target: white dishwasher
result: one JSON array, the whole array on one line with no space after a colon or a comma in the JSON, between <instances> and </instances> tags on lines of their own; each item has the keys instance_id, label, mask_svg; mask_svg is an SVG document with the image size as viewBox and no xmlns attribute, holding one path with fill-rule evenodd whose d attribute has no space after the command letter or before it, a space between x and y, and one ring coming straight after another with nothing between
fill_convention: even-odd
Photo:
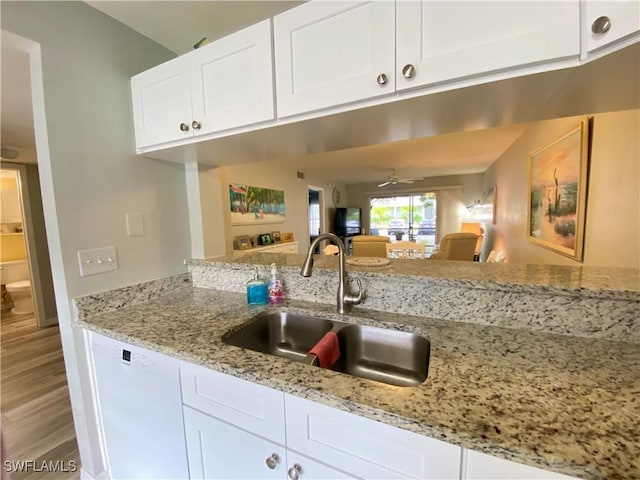
<instances>
[{"instance_id":1,"label":"white dishwasher","mask_svg":"<svg viewBox=\"0 0 640 480\"><path fill-rule=\"evenodd\" d=\"M91 340L96 380L110 475L112 479L188 479L189 475L184 430L179 370L179 363L176 359L138 347L132 346L92 332Z\"/></svg>"}]
</instances>

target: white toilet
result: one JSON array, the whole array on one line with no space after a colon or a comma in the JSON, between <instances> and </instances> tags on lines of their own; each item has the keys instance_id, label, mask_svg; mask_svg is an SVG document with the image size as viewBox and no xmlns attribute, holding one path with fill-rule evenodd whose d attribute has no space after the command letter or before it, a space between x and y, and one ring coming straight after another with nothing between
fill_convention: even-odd
<instances>
[{"instance_id":1,"label":"white toilet","mask_svg":"<svg viewBox=\"0 0 640 480\"><path fill-rule=\"evenodd\" d=\"M11 311L16 314L24 314L33 313L34 309L31 291L31 283L29 277L29 271L26 259L0 263L0 283L5 285L6 289L11 296L14 306Z\"/></svg>"}]
</instances>

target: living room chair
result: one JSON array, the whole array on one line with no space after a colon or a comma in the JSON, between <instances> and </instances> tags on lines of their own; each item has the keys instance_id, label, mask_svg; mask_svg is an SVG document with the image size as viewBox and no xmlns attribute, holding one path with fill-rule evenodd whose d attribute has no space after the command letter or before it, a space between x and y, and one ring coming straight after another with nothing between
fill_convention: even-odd
<instances>
[{"instance_id":1,"label":"living room chair","mask_svg":"<svg viewBox=\"0 0 640 480\"><path fill-rule=\"evenodd\" d=\"M488 263L504 263L506 260L506 256L504 252L499 250L492 250L489 255L486 261Z\"/></svg>"},{"instance_id":2,"label":"living room chair","mask_svg":"<svg viewBox=\"0 0 640 480\"><path fill-rule=\"evenodd\" d=\"M369 257L381 257L386 258L387 256L386 244L390 243L389 237L385 236L363 235L352 237L352 256Z\"/></svg>"},{"instance_id":3,"label":"living room chair","mask_svg":"<svg viewBox=\"0 0 640 480\"><path fill-rule=\"evenodd\" d=\"M484 235L484 230L479 223L475 222L462 222L460 231L474 233L478 235L474 255L474 260L479 261L482 248L483 241Z\"/></svg>"},{"instance_id":4,"label":"living room chair","mask_svg":"<svg viewBox=\"0 0 640 480\"><path fill-rule=\"evenodd\" d=\"M399 241L401 242L389 243L386 244L386 248L387 256L391 258L403 258L414 259L418 258L425 259L425 244L407 241Z\"/></svg>"},{"instance_id":5,"label":"living room chair","mask_svg":"<svg viewBox=\"0 0 640 480\"><path fill-rule=\"evenodd\" d=\"M430 259L443 260L449 260L470 261L474 261L475 250L478 238L477 234L466 232L449 233L443 237L437 250L431 255Z\"/></svg>"},{"instance_id":6,"label":"living room chair","mask_svg":"<svg viewBox=\"0 0 640 480\"><path fill-rule=\"evenodd\" d=\"M333 244L328 244L330 245L326 245L322 250L323 255L338 255L339 253L339 248L338 246Z\"/></svg>"}]
</instances>

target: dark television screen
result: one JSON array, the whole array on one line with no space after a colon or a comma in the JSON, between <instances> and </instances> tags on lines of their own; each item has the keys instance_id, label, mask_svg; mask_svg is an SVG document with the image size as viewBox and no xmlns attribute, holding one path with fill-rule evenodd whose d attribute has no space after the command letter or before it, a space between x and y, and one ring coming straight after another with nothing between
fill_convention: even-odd
<instances>
[{"instance_id":1,"label":"dark television screen","mask_svg":"<svg viewBox=\"0 0 640 480\"><path fill-rule=\"evenodd\" d=\"M361 222L361 208L350 207L348 208L336 208L335 227L335 234L342 237L347 236L359 235L361 232L362 223Z\"/></svg>"}]
</instances>

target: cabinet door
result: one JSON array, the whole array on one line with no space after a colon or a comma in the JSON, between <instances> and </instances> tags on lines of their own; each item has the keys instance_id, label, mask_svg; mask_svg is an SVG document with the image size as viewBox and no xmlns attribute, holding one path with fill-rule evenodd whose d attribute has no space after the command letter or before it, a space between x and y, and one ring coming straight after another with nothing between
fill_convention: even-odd
<instances>
[{"instance_id":1,"label":"cabinet door","mask_svg":"<svg viewBox=\"0 0 640 480\"><path fill-rule=\"evenodd\" d=\"M1 208L1 215L0 221L3 223L22 223L22 214L20 198L17 189L8 188L0 190Z\"/></svg>"},{"instance_id":2,"label":"cabinet door","mask_svg":"<svg viewBox=\"0 0 640 480\"><path fill-rule=\"evenodd\" d=\"M465 480L577 480L575 478L533 467L483 454L465 449L465 458L462 479Z\"/></svg>"},{"instance_id":3,"label":"cabinet door","mask_svg":"<svg viewBox=\"0 0 640 480\"><path fill-rule=\"evenodd\" d=\"M284 396L281 392L193 364L181 362L180 369L183 403L215 417L232 423L241 428L281 444L285 444Z\"/></svg>"},{"instance_id":4,"label":"cabinet door","mask_svg":"<svg viewBox=\"0 0 640 480\"><path fill-rule=\"evenodd\" d=\"M315 461L308 457L289 450L287 452L287 471L292 473L287 478L295 477L294 471L297 473L300 480L331 480L352 479L356 478L322 463ZM329 463L332 461L329 458Z\"/></svg>"},{"instance_id":5,"label":"cabinet door","mask_svg":"<svg viewBox=\"0 0 640 480\"><path fill-rule=\"evenodd\" d=\"M274 479L283 480L286 476L286 451L284 447L258 437L224 422L213 418L185 406L184 413L185 431L190 475L190 479ZM272 461L271 467L267 464Z\"/></svg>"},{"instance_id":6,"label":"cabinet door","mask_svg":"<svg viewBox=\"0 0 640 480\"><path fill-rule=\"evenodd\" d=\"M640 4L637 0L615 1L591 1L587 0L585 3L584 28L587 52L591 53L598 49L603 48L627 39L639 40L640 24ZM601 17L607 17L609 24L607 31L602 33L597 33L593 32L594 22ZM600 31L596 26L595 30Z\"/></svg>"},{"instance_id":7,"label":"cabinet door","mask_svg":"<svg viewBox=\"0 0 640 480\"><path fill-rule=\"evenodd\" d=\"M189 56L191 72L193 103L193 118L199 125L195 124L195 134L219 131L274 119L273 76L271 38L271 20L266 20L199 49Z\"/></svg>"},{"instance_id":8,"label":"cabinet door","mask_svg":"<svg viewBox=\"0 0 640 480\"><path fill-rule=\"evenodd\" d=\"M573 57L577 59L580 52L579 19L579 0L563 1L529 1L525 2L483 1L422 1L397 1L397 38L396 89L401 90L534 64Z\"/></svg>"},{"instance_id":9,"label":"cabinet door","mask_svg":"<svg viewBox=\"0 0 640 480\"><path fill-rule=\"evenodd\" d=\"M191 137L192 133L191 123L192 119L190 85L186 57L179 57L132 77L131 82L136 147L141 148Z\"/></svg>"},{"instance_id":10,"label":"cabinet door","mask_svg":"<svg viewBox=\"0 0 640 480\"><path fill-rule=\"evenodd\" d=\"M286 431L288 449L302 453L356 477L371 479L460 479L461 448L453 445L406 431L290 395L285 393Z\"/></svg>"},{"instance_id":11,"label":"cabinet door","mask_svg":"<svg viewBox=\"0 0 640 480\"><path fill-rule=\"evenodd\" d=\"M395 54L394 27L395 3L391 1L355 1L333 2L311 1L274 17L274 33L278 116L283 117L392 93L395 87L393 74ZM377 77L383 73L387 80L378 82Z\"/></svg>"}]
</instances>

